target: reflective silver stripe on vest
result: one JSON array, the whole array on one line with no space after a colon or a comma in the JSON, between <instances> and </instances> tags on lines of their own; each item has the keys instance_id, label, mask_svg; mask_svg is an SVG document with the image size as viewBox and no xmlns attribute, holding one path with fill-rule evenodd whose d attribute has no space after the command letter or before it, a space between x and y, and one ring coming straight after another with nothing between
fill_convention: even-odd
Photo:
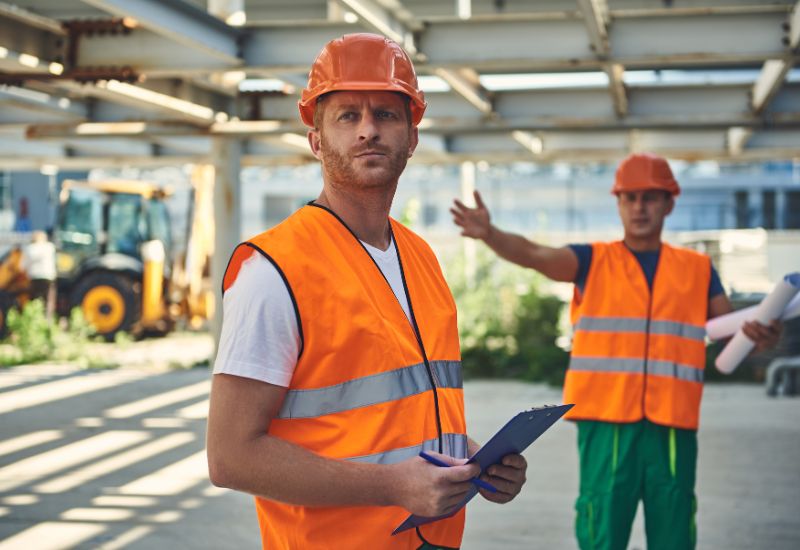
<instances>
[{"instance_id":1,"label":"reflective silver stripe on vest","mask_svg":"<svg viewBox=\"0 0 800 550\"><path fill-rule=\"evenodd\" d=\"M606 317L589 317L585 316L580 318L576 329L585 331L596 332L638 332L645 333L647 326L646 319L642 318Z\"/></svg>"},{"instance_id":2,"label":"reflective silver stripe on vest","mask_svg":"<svg viewBox=\"0 0 800 550\"><path fill-rule=\"evenodd\" d=\"M704 381L704 370L668 361L650 360L648 363L648 374L673 377L685 381L701 383Z\"/></svg>"},{"instance_id":3,"label":"reflective silver stripe on vest","mask_svg":"<svg viewBox=\"0 0 800 550\"><path fill-rule=\"evenodd\" d=\"M617 358L571 357L568 369L582 371L616 372L644 374L644 364L643 359Z\"/></svg>"},{"instance_id":4,"label":"reflective silver stripe on vest","mask_svg":"<svg viewBox=\"0 0 800 550\"><path fill-rule=\"evenodd\" d=\"M434 361L429 361L437 387L448 388L463 388L463 379L461 365L461 361L447 361L438 360Z\"/></svg>"},{"instance_id":5,"label":"reflective silver stripe on vest","mask_svg":"<svg viewBox=\"0 0 800 550\"><path fill-rule=\"evenodd\" d=\"M651 321L650 330L651 334L660 334L676 336L697 341L704 342L706 334L705 328L683 323L668 321Z\"/></svg>"},{"instance_id":6,"label":"reflective silver stripe on vest","mask_svg":"<svg viewBox=\"0 0 800 550\"><path fill-rule=\"evenodd\" d=\"M617 358L572 357L569 364L569 369L579 371L613 372L622 373L644 374L644 363L643 359ZM668 361L654 360L650 359L647 364L647 371L648 375L670 376L685 381L702 383L704 379L704 371L700 369Z\"/></svg>"},{"instance_id":7,"label":"reflective silver stripe on vest","mask_svg":"<svg viewBox=\"0 0 800 550\"><path fill-rule=\"evenodd\" d=\"M581 330L589 332L610 332L647 333L647 318L611 317L589 317L585 316L580 318L575 330ZM704 341L706 333L705 328L673 321L651 320L650 325L650 333L676 336L688 339Z\"/></svg>"},{"instance_id":8,"label":"reflective silver stripe on vest","mask_svg":"<svg viewBox=\"0 0 800 550\"><path fill-rule=\"evenodd\" d=\"M349 461L377 464L392 464L397 463L417 455L422 451L438 451L438 438L426 441L419 445L362 456L345 459ZM457 458L467 458L467 435L447 433L442 435L443 441L443 454Z\"/></svg>"},{"instance_id":9,"label":"reflective silver stripe on vest","mask_svg":"<svg viewBox=\"0 0 800 550\"><path fill-rule=\"evenodd\" d=\"M408 367L351 380L340 384L316 389L300 390L289 390L277 418L311 418L345 411L376 404L400 399L422 393L431 389L429 377L424 362ZM430 361L437 387L463 388L460 361Z\"/></svg>"}]
</instances>

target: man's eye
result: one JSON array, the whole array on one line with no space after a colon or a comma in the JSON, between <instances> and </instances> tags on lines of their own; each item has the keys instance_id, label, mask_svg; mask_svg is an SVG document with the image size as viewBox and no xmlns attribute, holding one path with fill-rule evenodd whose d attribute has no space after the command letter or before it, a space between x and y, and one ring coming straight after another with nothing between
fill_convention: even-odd
<instances>
[{"instance_id":1,"label":"man's eye","mask_svg":"<svg viewBox=\"0 0 800 550\"><path fill-rule=\"evenodd\" d=\"M343 121L349 121L354 119L355 117L355 113L351 112L346 112L341 114L338 118L338 120Z\"/></svg>"},{"instance_id":2,"label":"man's eye","mask_svg":"<svg viewBox=\"0 0 800 550\"><path fill-rule=\"evenodd\" d=\"M392 112L388 111L378 111L376 114L377 117L381 119L392 119L396 118L396 114Z\"/></svg>"}]
</instances>

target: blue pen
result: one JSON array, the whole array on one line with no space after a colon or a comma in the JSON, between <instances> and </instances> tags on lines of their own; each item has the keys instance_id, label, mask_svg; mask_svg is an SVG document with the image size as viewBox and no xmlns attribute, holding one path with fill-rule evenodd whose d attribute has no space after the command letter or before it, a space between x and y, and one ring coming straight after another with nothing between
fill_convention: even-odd
<instances>
[{"instance_id":1,"label":"blue pen","mask_svg":"<svg viewBox=\"0 0 800 550\"><path fill-rule=\"evenodd\" d=\"M428 454L424 450L418 455L427 461L439 467L450 467L451 465L444 462L433 456ZM492 485L476 477L469 480L477 486L493 493L497 492L497 489Z\"/></svg>"}]
</instances>

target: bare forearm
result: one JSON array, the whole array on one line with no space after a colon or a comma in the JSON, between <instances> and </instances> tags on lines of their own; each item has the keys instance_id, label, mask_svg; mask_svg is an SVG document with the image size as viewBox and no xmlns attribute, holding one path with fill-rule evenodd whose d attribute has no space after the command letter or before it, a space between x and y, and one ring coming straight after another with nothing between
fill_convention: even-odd
<instances>
[{"instance_id":1,"label":"bare forearm","mask_svg":"<svg viewBox=\"0 0 800 550\"><path fill-rule=\"evenodd\" d=\"M214 476L212 465L212 480L222 486L290 504L315 506L375 505L380 506L396 504L397 484L397 477L391 467L343 461L325 458L279 438L265 435L243 444L238 449L213 455L209 450L210 464L215 457L218 475Z\"/></svg>"},{"instance_id":2,"label":"bare forearm","mask_svg":"<svg viewBox=\"0 0 800 550\"><path fill-rule=\"evenodd\" d=\"M492 225L483 241L496 253L503 258L524 267L536 268L535 256L538 246L520 235L503 231Z\"/></svg>"},{"instance_id":3,"label":"bare forearm","mask_svg":"<svg viewBox=\"0 0 800 550\"><path fill-rule=\"evenodd\" d=\"M577 271L577 258L569 248L555 248L535 243L520 235L503 231L492 225L483 241L502 258L521 266L535 269L549 278L558 281L573 282Z\"/></svg>"},{"instance_id":4,"label":"bare forearm","mask_svg":"<svg viewBox=\"0 0 800 550\"><path fill-rule=\"evenodd\" d=\"M312 506L398 505L416 514L432 517L447 512L471 489L470 479L478 473L480 468L442 456L453 466L439 469L416 456L392 465L376 465L326 458L285 440L267 434L270 422L277 414L286 392L286 388L231 375L217 374L213 379L207 430L207 452L210 478L215 485L234 489L285 503Z\"/></svg>"}]
</instances>

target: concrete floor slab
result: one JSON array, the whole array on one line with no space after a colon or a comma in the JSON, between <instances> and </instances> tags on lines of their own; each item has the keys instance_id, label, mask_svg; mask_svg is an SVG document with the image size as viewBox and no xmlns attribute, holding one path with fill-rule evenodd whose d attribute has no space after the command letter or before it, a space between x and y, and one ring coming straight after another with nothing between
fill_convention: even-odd
<instances>
[{"instance_id":1,"label":"concrete floor slab","mask_svg":"<svg viewBox=\"0 0 800 550\"><path fill-rule=\"evenodd\" d=\"M212 487L205 476L203 407L210 373L203 368L184 370L126 368L96 372L50 365L0 369L0 402L14 400L15 404L0 415L0 490L0 541L0 549L124 549L128 550L258 548L259 540L253 503L250 496ZM768 398L761 386L711 385L706 388L699 435L698 494L698 549L795 549L800 546L800 399ZM572 527L577 484L576 430L571 423L560 421L525 453L529 463L528 483L515 501L502 507L475 498L468 508L464 550L548 548L554 550L575 548ZM541 385L502 381L470 381L464 384L470 434L479 441L485 440L512 415L524 408L560 402L560 391ZM629 548L645 549L641 512L636 520ZM81 392L66 380L85 382Z\"/></svg>"}]
</instances>

